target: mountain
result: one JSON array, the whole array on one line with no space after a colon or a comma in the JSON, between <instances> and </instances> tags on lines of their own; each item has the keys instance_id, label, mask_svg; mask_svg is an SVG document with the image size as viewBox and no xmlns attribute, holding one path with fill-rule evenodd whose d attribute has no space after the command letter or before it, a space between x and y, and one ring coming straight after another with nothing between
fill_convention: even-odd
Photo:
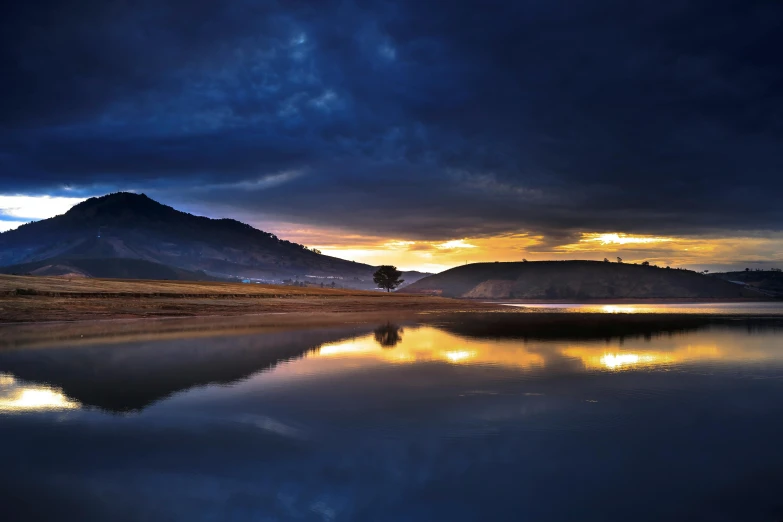
<instances>
[{"instance_id":1,"label":"mountain","mask_svg":"<svg viewBox=\"0 0 783 522\"><path fill-rule=\"evenodd\" d=\"M570 299L681 298L727 298L764 297L759 293L739 285L691 271L640 265L589 261L545 261L541 262L480 263L461 266L422 279L403 288L402 292L435 294L444 296L489 299L550 299L555 300Z\"/></svg>"},{"instance_id":2,"label":"mountain","mask_svg":"<svg viewBox=\"0 0 783 522\"><path fill-rule=\"evenodd\" d=\"M770 296L779 297L783 297L783 271L776 269L771 270L751 270L710 274L713 277L736 283L745 285L749 288L754 289Z\"/></svg>"},{"instance_id":3,"label":"mountain","mask_svg":"<svg viewBox=\"0 0 783 522\"><path fill-rule=\"evenodd\" d=\"M58 276L104 278L167 280L200 281L214 281L220 279L208 275L202 271L192 271L139 259L115 258L106 258L90 259L59 257L36 262L0 267L0 273L13 274L28 274L38 276Z\"/></svg>"},{"instance_id":4,"label":"mountain","mask_svg":"<svg viewBox=\"0 0 783 522\"><path fill-rule=\"evenodd\" d=\"M121 192L89 199L75 206L63 215L23 225L16 229L0 234L0 264L6 272L28 273L49 266L55 272L76 268L74 272L103 277L145 278L151 271L167 272L161 266L153 270L150 263L168 267L168 271L179 269L211 277L235 277L274 282L297 278L314 283L335 281L338 285L356 288L374 288L372 277L375 267L324 255L233 219L213 219L189 214L159 203L142 194ZM411 272L405 274L405 280L414 281L427 274ZM117 259L136 260L140 263L116 263ZM175 278L190 277L185 272ZM94 269L103 263L101 271ZM93 268L83 269L87 263Z\"/></svg>"}]
</instances>

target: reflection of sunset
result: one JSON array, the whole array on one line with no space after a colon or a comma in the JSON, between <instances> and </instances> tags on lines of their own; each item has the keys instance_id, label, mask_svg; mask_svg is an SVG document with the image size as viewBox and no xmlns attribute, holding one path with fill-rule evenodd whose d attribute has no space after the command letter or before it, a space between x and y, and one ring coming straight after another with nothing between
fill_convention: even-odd
<instances>
[{"instance_id":1,"label":"reflection of sunset","mask_svg":"<svg viewBox=\"0 0 783 522\"><path fill-rule=\"evenodd\" d=\"M430 327L406 329L404 339L392 349L385 349L378 344L372 335L342 342L323 345L318 352L318 357L342 358L347 359L358 358L393 363L404 363L434 361L442 361L454 364L468 363L475 364L493 364L526 368L544 365L544 359L540 354L528 352L523 344L515 341L501 341L467 340Z\"/></svg>"},{"instance_id":2,"label":"reflection of sunset","mask_svg":"<svg viewBox=\"0 0 783 522\"><path fill-rule=\"evenodd\" d=\"M616 347L608 348L604 345L597 346L586 345L574 347L569 347L559 351L563 356L580 360L587 369L599 369L620 370L636 368L668 365L692 361L719 360L728 356L722 352L715 345L675 347L669 351L649 348L645 349L645 345L637 345L630 348L621 350Z\"/></svg>"},{"instance_id":3,"label":"reflection of sunset","mask_svg":"<svg viewBox=\"0 0 783 522\"><path fill-rule=\"evenodd\" d=\"M762 311L758 313L769 313L764 311L764 303L733 303L729 302L705 303L663 303L608 305L576 303L561 303L513 302L502 305L532 310L542 310L572 313L636 314L725 314L745 313L749 311L749 306L756 306Z\"/></svg>"},{"instance_id":4,"label":"reflection of sunset","mask_svg":"<svg viewBox=\"0 0 783 522\"><path fill-rule=\"evenodd\" d=\"M460 350L456 350L458 351L453 351L445 352L446 357L453 362L458 362L467 359L469 359L475 356L475 351Z\"/></svg>"},{"instance_id":5,"label":"reflection of sunset","mask_svg":"<svg viewBox=\"0 0 783 522\"><path fill-rule=\"evenodd\" d=\"M7 375L0 375L0 413L9 413L27 411L60 410L79 408L79 403L69 399L59 391L43 386L32 386L23 385L11 376Z\"/></svg>"},{"instance_id":6,"label":"reflection of sunset","mask_svg":"<svg viewBox=\"0 0 783 522\"><path fill-rule=\"evenodd\" d=\"M638 311L636 307L630 306L609 305L605 305L600 307L603 313L637 313Z\"/></svg>"},{"instance_id":7,"label":"reflection of sunset","mask_svg":"<svg viewBox=\"0 0 783 522\"><path fill-rule=\"evenodd\" d=\"M744 332L712 331L706 330L699 332L699 344L692 344L694 339L687 334L663 335L646 340L642 337L625 338L622 343L617 339L609 342L545 341L506 339L489 340L460 337L432 327L406 328L404 339L392 349L384 349L370 335L346 341L324 345L314 358L319 359L326 358L334 361L333 370L359 367L363 365L389 363L393 364L438 361L454 364L492 365L529 370L574 360L579 361L579 367L589 370L608 370L615 371L698 362L738 361L745 362L783 358L783 341L770 344L768 337L747 337Z\"/></svg>"}]
</instances>

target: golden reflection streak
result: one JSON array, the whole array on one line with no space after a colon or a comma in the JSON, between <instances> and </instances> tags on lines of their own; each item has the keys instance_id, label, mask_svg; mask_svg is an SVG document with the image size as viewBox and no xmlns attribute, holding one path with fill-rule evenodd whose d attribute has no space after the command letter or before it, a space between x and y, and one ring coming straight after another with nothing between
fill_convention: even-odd
<instances>
[{"instance_id":1,"label":"golden reflection streak","mask_svg":"<svg viewBox=\"0 0 783 522\"><path fill-rule=\"evenodd\" d=\"M449 351L444 354L451 362L459 362L463 360L468 359L475 357L476 351L458 350L456 351Z\"/></svg>"},{"instance_id":2,"label":"golden reflection streak","mask_svg":"<svg viewBox=\"0 0 783 522\"><path fill-rule=\"evenodd\" d=\"M566 359L576 359L585 370L621 371L637 368L647 368L699 361L755 361L769 359L783 359L783 341L773 346L769 344L769 338L749 338L742 332L700 332L698 344L692 344L694 339L686 335L661 336L648 341L643 338L626 338L621 346L618 341L609 343L587 342L499 340L486 341L462 338L431 327L406 328L403 340L393 348L383 348L375 342L373 335L323 346L317 356L332 359L336 369L355 368L372 362L398 364L435 361L458 364L494 365L529 370L560 362Z\"/></svg>"},{"instance_id":3,"label":"golden reflection streak","mask_svg":"<svg viewBox=\"0 0 783 522\"><path fill-rule=\"evenodd\" d=\"M715 345L696 346L688 345L681 348L675 348L670 351L656 350L641 350L636 347L627 350L621 350L610 351L604 348L586 346L565 348L561 351L562 355L570 358L579 359L587 369L597 369L620 370L667 365L697 360L717 360L726 358L726 354L722 353Z\"/></svg>"},{"instance_id":4,"label":"golden reflection streak","mask_svg":"<svg viewBox=\"0 0 783 522\"><path fill-rule=\"evenodd\" d=\"M631 306L606 305L601 306L601 312L614 314L621 313L638 313L639 309L635 307Z\"/></svg>"},{"instance_id":5,"label":"golden reflection streak","mask_svg":"<svg viewBox=\"0 0 783 522\"><path fill-rule=\"evenodd\" d=\"M28 411L64 410L81 408L79 403L68 398L62 392L46 386L25 385L16 380L12 375L0 374L0 413L10 413Z\"/></svg>"},{"instance_id":6,"label":"golden reflection streak","mask_svg":"<svg viewBox=\"0 0 783 522\"><path fill-rule=\"evenodd\" d=\"M513 341L492 341L466 340L430 327L406 329L402 342L392 348L382 348L371 335L341 342L322 345L318 353L319 357L352 359L359 358L391 363L405 363L435 361L442 361L452 364L472 363L477 364L494 364L527 368L544 365L544 358L539 354L530 352L520 343Z\"/></svg>"}]
</instances>

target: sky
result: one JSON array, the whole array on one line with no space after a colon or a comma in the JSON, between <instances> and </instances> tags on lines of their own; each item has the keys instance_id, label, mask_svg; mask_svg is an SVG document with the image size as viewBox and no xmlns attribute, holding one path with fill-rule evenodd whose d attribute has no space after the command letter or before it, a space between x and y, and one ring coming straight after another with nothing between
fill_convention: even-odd
<instances>
[{"instance_id":1,"label":"sky","mask_svg":"<svg viewBox=\"0 0 783 522\"><path fill-rule=\"evenodd\" d=\"M434 271L473 261L606 258L712 270L783 266L783 72L778 51L783 47L783 4L776 1L689 0L676 2L609 0L426 1L238 0L39 0L0 7L0 231L62 213L81 199L116 191L137 191L179 209L213 217L232 217L332 255L363 262Z\"/></svg>"}]
</instances>

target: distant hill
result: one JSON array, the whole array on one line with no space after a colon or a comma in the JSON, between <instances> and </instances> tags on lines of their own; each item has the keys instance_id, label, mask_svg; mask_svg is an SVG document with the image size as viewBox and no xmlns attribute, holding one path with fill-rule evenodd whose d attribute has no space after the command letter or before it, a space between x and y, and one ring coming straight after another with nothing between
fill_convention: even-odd
<instances>
[{"instance_id":1,"label":"distant hill","mask_svg":"<svg viewBox=\"0 0 783 522\"><path fill-rule=\"evenodd\" d=\"M111 258L84 259L52 258L47 260L4 267L0 267L0 273L24 275L106 278L135 279L166 280L212 281L220 279L208 275L202 271L191 271L139 259Z\"/></svg>"},{"instance_id":2,"label":"distant hill","mask_svg":"<svg viewBox=\"0 0 783 522\"><path fill-rule=\"evenodd\" d=\"M223 278L228 277L256 279L268 282L281 282L286 279L298 279L317 283L334 281L340 286L371 289L375 286L371 280L375 267L324 255L233 219L213 219L189 214L159 203L142 194L120 192L86 200L60 216L27 224L0 234L0 266L15 269L35 263L37 271L47 265L80 268L88 260L131 259L197 273L202 270L206 276ZM165 269L139 263L126 265L107 265L118 270L136 274ZM404 279L414 281L427 274L407 272ZM86 274L104 273L92 263ZM115 275L114 269L109 277L131 277Z\"/></svg>"},{"instance_id":3,"label":"distant hill","mask_svg":"<svg viewBox=\"0 0 783 522\"><path fill-rule=\"evenodd\" d=\"M710 274L713 277L746 285L750 288L755 289L770 296L783 297L783 271L773 270L768 270L764 271L760 270L750 270L744 271L718 273Z\"/></svg>"},{"instance_id":4,"label":"distant hill","mask_svg":"<svg viewBox=\"0 0 783 522\"><path fill-rule=\"evenodd\" d=\"M670 269L639 265L588 261L546 261L542 262L480 263L461 266L422 279L401 289L402 292L438 294L447 297L459 297L489 299L547 299L556 300L648 298L735 298L764 296L742 286L687 270Z\"/></svg>"}]
</instances>

